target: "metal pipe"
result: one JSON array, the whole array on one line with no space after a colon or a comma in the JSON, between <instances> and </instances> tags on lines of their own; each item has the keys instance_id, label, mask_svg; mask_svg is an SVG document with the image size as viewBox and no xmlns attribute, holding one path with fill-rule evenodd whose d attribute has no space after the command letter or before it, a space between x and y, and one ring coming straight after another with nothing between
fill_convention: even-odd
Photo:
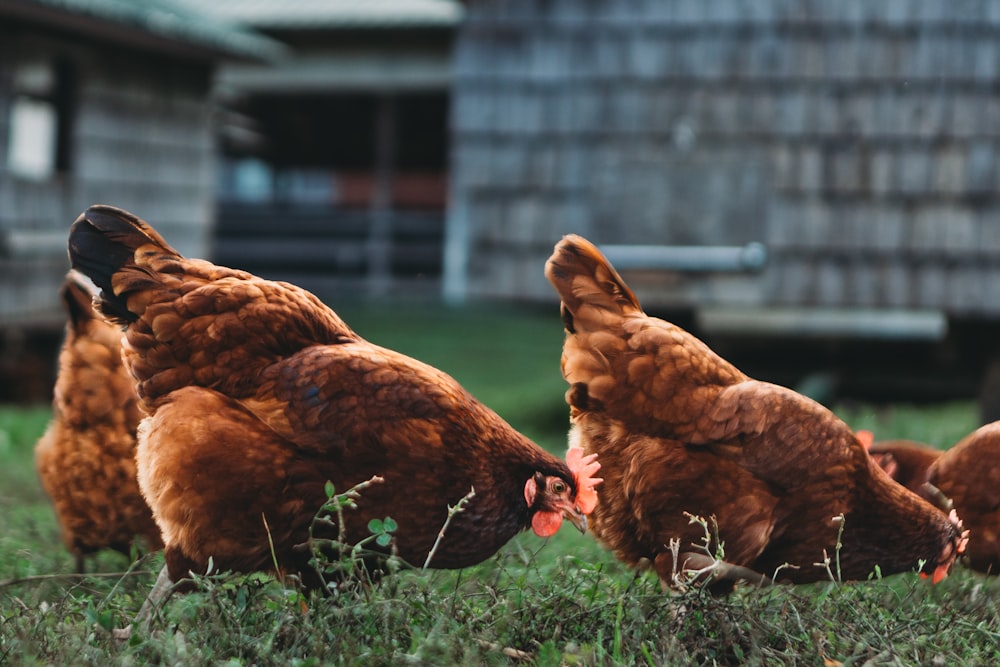
<instances>
[{"instance_id":1,"label":"metal pipe","mask_svg":"<svg viewBox=\"0 0 1000 667\"><path fill-rule=\"evenodd\" d=\"M684 246L662 245L601 245L601 250L612 264L619 270L638 269L648 269L693 272L727 272L760 271L767 263L767 249L762 243L752 242L742 246Z\"/></svg>"},{"instance_id":2,"label":"metal pipe","mask_svg":"<svg viewBox=\"0 0 1000 667\"><path fill-rule=\"evenodd\" d=\"M698 309L697 321L700 328L711 334L726 334L836 338L852 337L873 339L942 341L948 333L948 319L940 310L800 307L769 307L709 306Z\"/></svg>"}]
</instances>

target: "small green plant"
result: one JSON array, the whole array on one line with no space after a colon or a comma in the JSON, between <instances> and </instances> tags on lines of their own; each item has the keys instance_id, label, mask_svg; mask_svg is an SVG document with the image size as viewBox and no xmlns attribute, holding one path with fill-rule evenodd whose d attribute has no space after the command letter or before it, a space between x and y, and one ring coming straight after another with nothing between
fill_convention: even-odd
<instances>
[{"instance_id":1,"label":"small green plant","mask_svg":"<svg viewBox=\"0 0 1000 667\"><path fill-rule=\"evenodd\" d=\"M717 519L713 514L707 519L684 511L684 516L688 517L690 525L697 525L702 528L703 534L698 543L692 543L695 552L681 552L679 538L672 538L667 546L671 552L672 564L671 583L677 590L684 591L688 590L693 586L705 586L724 574L724 570L734 568L725 562L725 545L719 534Z\"/></svg>"},{"instance_id":2,"label":"small green plant","mask_svg":"<svg viewBox=\"0 0 1000 667\"><path fill-rule=\"evenodd\" d=\"M462 570L402 569L376 586L339 586L331 596L309 596L269 575L196 575L193 592L173 596L150 633L135 632L125 641L115 639L113 629L127 625L139 608L164 560L161 554L148 555L132 570L126 558L112 551L97 554L86 577L73 574L73 559L61 545L53 510L41 491L32 466L32 447L47 423L46 410L0 409L0 430L8 435L0 451L0 664L13 666L46 664L295 665L543 665L604 666L661 665L910 664L974 665L1000 664L1000 577L987 577L957 566L947 580L933 586L910 572L848 585L740 586L727 597L712 596L700 585L685 591L664 591L657 576L625 567L591 537L564 529L546 541L523 533L482 564ZM534 357L522 350L533 337L510 335L524 329L505 312L503 322L484 311L474 334L464 330L458 344L467 344L461 364L447 327L460 322L458 316L426 317L416 329L427 335L423 341L399 329L397 312L385 316L386 327L420 358L456 366L453 374L516 420L525 420L523 386L534 387L543 398L556 391L554 451L564 450L565 405L556 361L554 387L535 382L537 369L558 355L561 332L548 313L533 331L553 333ZM977 426L972 402L950 406L852 406L860 427L872 427L879 438L922 437L945 446ZM381 530L343 536L342 542L370 538L367 547L392 552L378 540L399 534L382 518ZM520 345L508 355L498 354L490 336L497 334L501 345ZM339 539L339 529L324 525L316 537ZM551 432L547 416L529 429L542 434ZM341 498L329 505L326 516L335 524ZM478 381L475 376L483 359L496 360ZM832 579L838 578L835 549L828 560ZM530 357L529 369L510 363Z\"/></svg>"},{"instance_id":3,"label":"small green plant","mask_svg":"<svg viewBox=\"0 0 1000 667\"><path fill-rule=\"evenodd\" d=\"M367 527L374 538L377 545L381 547L388 547L393 538L392 533L396 531L398 527L397 523L390 517L386 517L383 519L374 519L370 520Z\"/></svg>"},{"instance_id":4,"label":"small green plant","mask_svg":"<svg viewBox=\"0 0 1000 667\"><path fill-rule=\"evenodd\" d=\"M812 565L825 569L831 582L838 585L843 583L840 560L840 556L843 545L842 540L843 532L845 527L846 519L845 515L842 513L832 518L832 520L838 527L837 537L834 550L834 556L832 562L825 548L823 551L823 560ZM831 563L835 566L831 569Z\"/></svg>"},{"instance_id":5,"label":"small green plant","mask_svg":"<svg viewBox=\"0 0 1000 667\"><path fill-rule=\"evenodd\" d=\"M393 554L393 534L399 527L391 517L371 519L367 525L370 534L351 544L346 533L345 512L357 510L357 501L365 490L375 484L383 483L385 478L375 476L339 494L331 481L325 483L326 500L317 511L310 523L308 541L304 546L311 554L310 565L328 589L350 579L365 581L370 577L369 565L376 559L383 559L388 562ZM373 543L384 550L374 551L367 547ZM337 535L333 537L321 536L321 533ZM389 554L384 551L388 546Z\"/></svg>"},{"instance_id":6,"label":"small green plant","mask_svg":"<svg viewBox=\"0 0 1000 667\"><path fill-rule=\"evenodd\" d=\"M446 533L447 529L455 515L463 511L466 504L476 495L474 487L472 487L468 493L453 506L448 506L448 513L445 521L437 536L435 541L423 565L425 570L429 567L434 555Z\"/></svg>"}]
</instances>

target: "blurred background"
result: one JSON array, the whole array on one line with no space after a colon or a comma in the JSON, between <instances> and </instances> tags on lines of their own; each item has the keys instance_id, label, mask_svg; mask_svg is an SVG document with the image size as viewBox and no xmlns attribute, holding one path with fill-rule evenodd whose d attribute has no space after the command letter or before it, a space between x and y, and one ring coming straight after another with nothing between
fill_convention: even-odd
<instances>
[{"instance_id":1,"label":"blurred background","mask_svg":"<svg viewBox=\"0 0 1000 667\"><path fill-rule=\"evenodd\" d=\"M749 374L798 388L822 400L929 401L976 398L985 422L1000 416L1000 4L981 0L467 0L144 0L0 0L0 401L45 402L50 396L64 317L59 298L68 225L92 202L120 205L148 220L182 253L301 284L338 309L344 304L395 307L400 302L473 314L491 303L544 314L560 337L555 295L542 276L543 263L562 234L580 233L603 247L647 308L690 329Z\"/></svg>"}]
</instances>

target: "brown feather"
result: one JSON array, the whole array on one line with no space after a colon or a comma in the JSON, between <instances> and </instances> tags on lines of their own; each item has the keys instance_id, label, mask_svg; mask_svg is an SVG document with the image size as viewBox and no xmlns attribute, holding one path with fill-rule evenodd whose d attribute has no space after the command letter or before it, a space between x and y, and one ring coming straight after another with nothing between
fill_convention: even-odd
<instances>
[{"instance_id":1,"label":"brown feather","mask_svg":"<svg viewBox=\"0 0 1000 667\"><path fill-rule=\"evenodd\" d=\"M134 215L104 206L86 211L72 227L69 246L72 265L93 274L102 288L100 303L104 314L128 325L123 353L144 409L152 415L141 427L138 460L140 482L164 535L169 576L176 581L191 569L204 572L210 558L217 568L247 571L273 568L271 541L280 570L298 572L310 580L309 553L303 549L311 520L326 499L324 485L331 480L339 494L377 474L386 481L368 487L344 520L348 539L354 543L368 536L368 520L390 516L399 524L393 547L406 562L423 564L455 504L474 488L476 494L452 520L430 566L461 567L486 559L531 522L535 513L571 511L577 484L566 463L532 443L439 370L363 340L315 296L291 284L260 279L247 273L180 256ZM525 494L529 479L536 489L530 508ZM336 537L337 531L319 526L317 536Z\"/></svg>"},{"instance_id":2,"label":"brown feather","mask_svg":"<svg viewBox=\"0 0 1000 667\"><path fill-rule=\"evenodd\" d=\"M716 518L727 561L770 575L786 562L799 569L783 569L778 577L799 583L827 578L827 570L813 565L823 560L824 551L833 559L840 526L833 517L845 515L840 565L843 579L865 579L878 566L884 574L915 569L922 560L928 573L950 565L961 542L960 531L944 513L889 480L872 462L850 429L821 405L788 389L750 379L682 328L644 314L630 289L595 246L579 236L564 237L546 265L546 275L559 294L567 330L562 357L563 374L570 385L571 441L600 456L605 481L593 521L594 533L630 565L651 560L665 579L671 571L672 560L666 546L675 537L686 547L701 540L704 529L690 523L685 513Z\"/></svg>"},{"instance_id":3,"label":"brown feather","mask_svg":"<svg viewBox=\"0 0 1000 667\"><path fill-rule=\"evenodd\" d=\"M1000 573L1000 422L994 422L979 428L945 451L938 450L923 444L910 441L879 441L871 447L872 456L884 467L892 463L896 480L934 504L948 504L955 509L970 532L968 547L963 559L972 569L995 574Z\"/></svg>"},{"instance_id":4,"label":"brown feather","mask_svg":"<svg viewBox=\"0 0 1000 667\"><path fill-rule=\"evenodd\" d=\"M131 379L121 361L121 330L97 318L91 306L92 296L87 286L71 273L63 284L62 293L69 317L59 359L59 370L54 391L52 420L35 449L35 464L42 486L52 500L65 545L78 558L108 547L128 555L137 536L143 546L156 549L162 545L159 532L138 487L135 464L136 430L141 417Z\"/></svg>"}]
</instances>

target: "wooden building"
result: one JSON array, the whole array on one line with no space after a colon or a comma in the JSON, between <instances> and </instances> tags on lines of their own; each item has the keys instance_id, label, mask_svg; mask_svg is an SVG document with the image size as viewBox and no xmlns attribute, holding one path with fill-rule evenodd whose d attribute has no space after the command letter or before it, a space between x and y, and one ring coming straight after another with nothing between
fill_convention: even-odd
<instances>
[{"instance_id":1,"label":"wooden building","mask_svg":"<svg viewBox=\"0 0 1000 667\"><path fill-rule=\"evenodd\" d=\"M109 203L127 208L153 222L182 253L204 257L209 250L215 202L215 112L210 94L214 68L222 60L280 57L282 48L274 41L162 0L0 0L0 331L3 337L0 373L6 381L0 399L29 398L51 390L52 377L47 372L22 370L28 346L40 346L39 355L54 354L65 316L57 291L68 266L65 245L69 224L91 203ZM20 380L9 381L11 366L22 368Z\"/></svg>"},{"instance_id":2,"label":"wooden building","mask_svg":"<svg viewBox=\"0 0 1000 667\"><path fill-rule=\"evenodd\" d=\"M486 297L555 299L541 272L544 261L559 236L573 231L610 247L649 307L691 309L700 328L716 332L813 334L940 340L963 321L996 322L1000 310L1000 3L934 0L796 0L472 0L457 38L453 95L453 173L445 261L445 292L454 301ZM639 253L632 245L657 246L661 253Z\"/></svg>"},{"instance_id":3,"label":"wooden building","mask_svg":"<svg viewBox=\"0 0 1000 667\"><path fill-rule=\"evenodd\" d=\"M218 17L240 23L286 44L292 55L274 64L229 64L219 70L216 89L225 109L221 138L222 164L215 259L268 277L289 280L326 297L379 296L401 292L435 298L439 295L448 172L448 119L452 38L463 8L456 0L310 0L294 3L267 0L219 0L203 7Z\"/></svg>"}]
</instances>

